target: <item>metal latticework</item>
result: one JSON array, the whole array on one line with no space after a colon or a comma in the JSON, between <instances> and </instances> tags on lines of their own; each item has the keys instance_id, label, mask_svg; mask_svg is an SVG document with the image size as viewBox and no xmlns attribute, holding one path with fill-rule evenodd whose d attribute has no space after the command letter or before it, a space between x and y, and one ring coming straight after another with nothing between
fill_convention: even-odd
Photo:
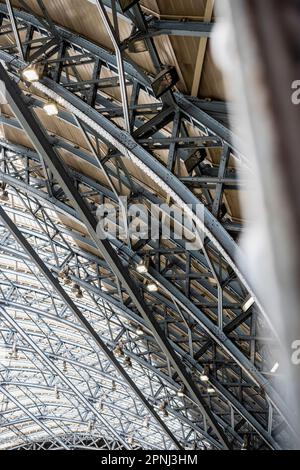
<instances>
[{"instance_id":1,"label":"metal latticework","mask_svg":"<svg viewBox=\"0 0 300 470\"><path fill-rule=\"evenodd\" d=\"M108 450L113 451L124 450L124 447L116 441L105 438L106 439L91 436L91 434L85 434L79 435L73 434L69 436L64 436L62 440L67 445L68 449L73 450L102 450L106 451ZM48 440L43 442L27 444L16 448L15 450L58 450L63 450L63 446L54 439L52 440Z\"/></svg>"},{"instance_id":2,"label":"metal latticework","mask_svg":"<svg viewBox=\"0 0 300 470\"><path fill-rule=\"evenodd\" d=\"M9 131L1 139L0 175L2 203L0 233L0 448L132 448L155 449L189 448L240 449L246 442L254 449L279 449L289 434L288 415L284 401L274 390L270 368L279 347L262 307L244 273L242 256L236 243L242 227L230 219L223 194L236 192L243 185L230 161L248 165L239 145L229 129L227 112L224 104L185 96L178 91L169 91L160 99L155 98L151 85L152 79L122 53L127 44L143 38L157 73L163 68L152 37L161 34L210 35L211 24L199 26L185 22L160 22L146 17L137 4L125 17L134 24L132 34L125 42L115 41L115 54L56 24L47 16L39 18L31 12L15 9L12 17L4 3L0 5L1 23L0 78L5 85L5 103L0 118L2 126ZM187 249L186 240L177 239L175 227L181 224L174 214L161 214L160 225L168 217L172 220L170 238L165 241L160 230L156 239L136 240L130 237L101 240L97 232L96 210L103 202L119 209L122 195L132 204L143 204L151 218L150 204L173 204L189 208L191 218L198 223L195 206L201 204L204 216L201 227L205 239L200 250ZM32 61L44 65L44 77L31 85L22 79L22 71ZM42 109L49 98L58 105L58 116L46 120ZM104 22L109 2L98 1ZM141 273L135 268L147 258L147 273ZM218 157L214 164L209 164L209 151L215 151ZM156 290L148 291L148 282L155 282ZM108 21L108 35L116 32ZM121 22L124 15L120 12L114 18ZM68 130L59 134L59 123Z\"/></svg>"}]
</instances>

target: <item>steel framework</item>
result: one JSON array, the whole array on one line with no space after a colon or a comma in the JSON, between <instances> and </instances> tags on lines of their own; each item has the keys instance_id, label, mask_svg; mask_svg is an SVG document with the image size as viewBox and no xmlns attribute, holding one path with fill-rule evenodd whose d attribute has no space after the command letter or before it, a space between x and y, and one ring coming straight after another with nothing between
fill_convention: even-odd
<instances>
[{"instance_id":1,"label":"steel framework","mask_svg":"<svg viewBox=\"0 0 300 470\"><path fill-rule=\"evenodd\" d=\"M94 437L87 433L88 434L77 434L79 435L72 434L68 436L67 435L63 436L63 442L65 446L67 446L68 450L112 450L110 451L124 450L124 448L119 442L105 438ZM64 449L61 443L56 439L49 440L42 442L38 442L21 446L11 450L60 450Z\"/></svg>"},{"instance_id":2,"label":"steel framework","mask_svg":"<svg viewBox=\"0 0 300 470\"><path fill-rule=\"evenodd\" d=\"M220 103L210 103L184 96L178 92L168 92L160 101L154 98L149 77L125 56L125 47L132 41L144 39L157 72L163 68L152 37L157 33L182 34L183 25L161 23L145 16L137 5L126 18L135 25L133 35L121 44L114 30L117 24L107 24L119 50L118 56L54 24L45 13L44 20L22 10L11 10L0 4L2 40L8 39L0 51L0 57L7 67L0 66L0 78L5 85L7 100L16 117L1 114L1 123L29 136L35 150L1 139L0 179L10 195L0 212L0 318L1 348L5 353L1 365L0 391L2 395L0 447L5 448L43 446L42 441L67 448L109 439L126 448L195 448L240 449L246 440L255 449L286 447L291 430L284 398L276 394L269 370L280 350L279 342L260 303L244 273L242 256L234 239L241 229L226 216L224 192L236 190L241 184L235 171L229 168L230 157L249 166L241 151L242 145L229 131L226 110ZM98 203L109 202L116 208L124 194L132 202L148 204L174 201L179 206L191 205L190 216L205 234L202 250L190 250L172 232L167 244L158 233L157 240L102 240L97 233L95 213ZM81 133L89 150L85 150L64 138L52 134L44 127L38 113L45 101L39 97L41 92L61 105L58 118ZM22 69L31 61L41 61L47 68L47 76L30 86L20 80ZM68 153L105 175L107 183L103 184L63 162L63 151ZM157 194L132 171L133 167L163 189L165 198ZM191 35L209 34L210 26L183 23ZM209 165L207 156L211 148L220 152L219 165ZM140 275L135 268L146 256L149 262L148 274ZM66 267L71 284L61 286L61 273ZM204 213L204 222L197 219L195 207L201 203ZM159 291L150 293L147 289L149 279L157 283ZM17 33L26 30L26 41L20 46ZM91 66L91 76L82 76L83 65ZM98 1L103 13L111 4ZM165 150L168 154L165 162L160 156ZM109 73L109 78L101 76L102 69ZM147 104L140 104L142 97L147 97ZM64 221L73 221L72 230ZM210 387L202 379L205 372ZM172 213L172 222L180 223ZM88 443L81 436L88 433ZM182 176L183 165L188 175ZM252 299L250 308L244 307Z\"/></svg>"}]
</instances>

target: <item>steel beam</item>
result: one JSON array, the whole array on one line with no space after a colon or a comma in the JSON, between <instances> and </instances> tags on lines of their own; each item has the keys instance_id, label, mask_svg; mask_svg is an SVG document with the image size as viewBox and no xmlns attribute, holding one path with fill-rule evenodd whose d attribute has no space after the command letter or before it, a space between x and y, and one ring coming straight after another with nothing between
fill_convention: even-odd
<instances>
[{"instance_id":1,"label":"steel beam","mask_svg":"<svg viewBox=\"0 0 300 470\"><path fill-rule=\"evenodd\" d=\"M0 386L0 392L4 395L11 401L28 416L29 419L34 422L50 436L56 439L65 450L69 450L69 448L59 437L55 436L55 435L48 426L44 424L40 418L38 418L32 413L15 398L6 388L1 385Z\"/></svg>"},{"instance_id":2,"label":"steel beam","mask_svg":"<svg viewBox=\"0 0 300 470\"><path fill-rule=\"evenodd\" d=\"M79 309L66 292L61 286L58 280L53 276L51 272L36 252L21 233L2 207L0 207L0 218L12 235L49 282L52 287L71 311L80 323L82 325L114 367L141 401L152 416L166 434L172 441L178 449L182 449L181 445L150 404L131 378L124 369L111 351L97 333Z\"/></svg>"},{"instance_id":3,"label":"steel beam","mask_svg":"<svg viewBox=\"0 0 300 470\"><path fill-rule=\"evenodd\" d=\"M201 324L209 333L209 335L217 341L221 345L223 345L231 356L236 358L238 364L239 364L244 368L245 372L251 376L255 382L260 384L263 387L270 386L270 384L267 384L265 380L257 370L253 370L253 366L241 352L233 345L231 343L224 333L220 331L216 331L216 328L212 325L210 323L205 315L201 312L187 299L171 284L165 279L153 270L153 277L166 287L167 291L172 291L176 298L181 298L176 296L181 296L183 308L187 309L187 301L189 305L189 313L193 313L191 314L196 316L198 322L202 318ZM128 254L129 258L132 259L133 254L129 251ZM273 390L270 394L273 395ZM123 251L125 248L123 246Z\"/></svg>"},{"instance_id":4,"label":"steel beam","mask_svg":"<svg viewBox=\"0 0 300 470\"><path fill-rule=\"evenodd\" d=\"M160 20L154 19L148 22L149 34L150 36L165 35L171 36L198 37L210 37L214 24L210 22L188 21L182 21Z\"/></svg>"},{"instance_id":5,"label":"steel beam","mask_svg":"<svg viewBox=\"0 0 300 470\"><path fill-rule=\"evenodd\" d=\"M248 413L248 418L247 418L254 428L260 429L259 433L260 432L263 436L263 431L258 424L258 428L257 425L253 419ZM220 392L223 394L225 393L226 399L228 399L231 403L232 401L232 397L229 396L224 390ZM243 410L241 410L239 405L238 405L236 401L235 400L234 407L238 410L243 414L244 414ZM219 385L220 384L216 383L214 384L217 390L219 390ZM194 363L190 365L193 367L195 367ZM122 309L122 305L120 308ZM275 446L276 448L276 443ZM77 283L77 280L76 281ZM178 351L179 353L179 350Z\"/></svg>"},{"instance_id":6,"label":"steel beam","mask_svg":"<svg viewBox=\"0 0 300 470\"><path fill-rule=\"evenodd\" d=\"M121 94L123 111L123 115L125 123L125 128L129 133L130 129L130 122L128 104L128 99L126 85L125 72L124 68L122 55L121 50L119 44L119 40L113 27L110 21L109 17L103 4L102 0L95 0L98 10L107 32L111 40L114 47L117 63Z\"/></svg>"},{"instance_id":7,"label":"steel beam","mask_svg":"<svg viewBox=\"0 0 300 470\"><path fill-rule=\"evenodd\" d=\"M64 165L49 143L44 133L40 128L34 116L25 104L17 84L12 81L2 65L0 65L0 78L4 83L9 104L33 143L39 153L67 195L78 212L88 231L94 240L100 252L116 276L126 289L128 293L151 330L158 343L171 362L181 380L201 410L207 417L214 431L221 441L226 449L231 448L228 439L201 395L195 384L183 366L160 327L152 312L148 308L137 287L129 271L122 263L114 250L108 240L104 239L97 232L97 223L87 207L85 203L77 191Z\"/></svg>"},{"instance_id":8,"label":"steel beam","mask_svg":"<svg viewBox=\"0 0 300 470\"><path fill-rule=\"evenodd\" d=\"M110 435L111 434L123 443L126 448L128 448L128 445L94 407L79 391L75 385L68 379L65 376L61 371L56 365L32 339L28 333L21 328L16 320L12 318L10 314L6 310L3 305L0 308L1 315L11 326L32 348L36 353L42 359L43 363L53 371L74 393L78 398L81 403L90 410L105 427Z\"/></svg>"},{"instance_id":9,"label":"steel beam","mask_svg":"<svg viewBox=\"0 0 300 470\"><path fill-rule=\"evenodd\" d=\"M22 60L24 60L24 53L23 48L20 37L16 21L12 5L10 0L6 0L6 3L9 14L10 19L12 28L18 49Z\"/></svg>"},{"instance_id":10,"label":"steel beam","mask_svg":"<svg viewBox=\"0 0 300 470\"><path fill-rule=\"evenodd\" d=\"M108 64L117 70L117 62L115 56L103 48L89 41L71 33L65 28L59 26L55 26L61 38L75 47L85 50L86 52L99 59L104 63ZM238 142L237 136L233 139L233 134L229 132L227 128L223 125L219 128L220 123L206 112L208 104L200 102L197 106L198 101L177 93L177 99L181 97L186 99L188 103L192 104L195 107L192 107L193 113L192 115L195 122L202 122L205 126L207 122L213 131L217 128L221 129L226 137L225 141ZM132 81L138 81L142 87L146 87L147 91L151 94L151 79L143 73L143 71L128 61L124 61L125 74L130 77ZM44 23L40 19L29 13L15 9L15 15L17 19L25 22L30 25L42 30L47 31L47 28ZM5 5L0 4L0 13L8 14L7 9ZM187 103L182 103L182 109L184 112L187 108ZM240 152L242 148L242 145L240 141L239 150ZM203 112L198 114L197 108ZM186 116L188 116L189 109L187 111Z\"/></svg>"}]
</instances>

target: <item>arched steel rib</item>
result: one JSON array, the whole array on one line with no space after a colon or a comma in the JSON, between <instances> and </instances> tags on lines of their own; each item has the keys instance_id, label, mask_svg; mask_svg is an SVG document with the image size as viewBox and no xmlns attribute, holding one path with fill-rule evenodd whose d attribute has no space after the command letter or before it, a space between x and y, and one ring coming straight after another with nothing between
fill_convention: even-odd
<instances>
[{"instance_id":1,"label":"arched steel rib","mask_svg":"<svg viewBox=\"0 0 300 470\"><path fill-rule=\"evenodd\" d=\"M131 298L144 318L151 326L152 331L162 350L166 353L186 388L188 389L192 396L198 403L199 407L207 416L214 430L219 437L225 448L229 448L230 445L225 434L216 421L214 417L199 393L199 391L191 379L189 375L183 367L152 313L148 308L137 287L133 281L128 270L123 266L108 240L103 239L97 232L97 224L96 220L90 212L87 206L77 191L64 165L53 149L49 144L32 113L26 106L21 96L19 88L9 77L3 66L0 66L0 77L3 81L6 87L6 95L10 105L45 162L56 178L61 185L65 193L73 202L80 215L81 220L86 224L87 229L96 243L98 248L121 283L126 289Z\"/></svg>"},{"instance_id":2,"label":"arched steel rib","mask_svg":"<svg viewBox=\"0 0 300 470\"><path fill-rule=\"evenodd\" d=\"M228 395L223 387L220 388L219 384L216 382L214 385L216 386L216 390L217 388L223 396L233 403L234 407L238 410L240 410L241 414L254 426L254 428L258 430L258 432L263 434L263 431L256 422L252 420L254 419L242 409L236 400L234 402L233 396ZM83 284L84 288L91 289L91 286L87 285L88 284ZM191 361L191 366L196 367L197 367L197 363ZM80 285L81 284L81 280L76 278L76 283L77 281ZM121 310L125 308L121 305L118 306ZM134 321L138 320L138 317L132 317L136 320ZM264 436L268 439L267 435ZM114 301L113 297L111 300ZM175 345L172 346L175 347Z\"/></svg>"},{"instance_id":3,"label":"arched steel rib","mask_svg":"<svg viewBox=\"0 0 300 470\"><path fill-rule=\"evenodd\" d=\"M144 396L116 358L81 312L69 296L61 286L59 282L54 276L36 252L31 246L1 206L0 209L0 218L7 228L40 271L41 271L52 287L64 302L70 309L79 322L81 323L89 334L94 340L105 355L123 377L133 391L142 402L156 421L173 442L178 449L182 448L180 444Z\"/></svg>"},{"instance_id":4,"label":"arched steel rib","mask_svg":"<svg viewBox=\"0 0 300 470\"><path fill-rule=\"evenodd\" d=\"M19 408L34 422L41 428L49 435L56 438L60 444L61 444L64 449L69 450L67 446L58 438L57 438L47 425L46 425L38 418L33 414L16 399L6 388L0 385L0 392L7 397L11 401Z\"/></svg>"},{"instance_id":5,"label":"arched steel rib","mask_svg":"<svg viewBox=\"0 0 300 470\"><path fill-rule=\"evenodd\" d=\"M237 135L233 137L231 131L218 121L205 112L205 108L207 108L207 103L203 103L203 109L201 106L201 102L194 98L192 99L180 93L175 93L175 97L176 101L189 121L191 119L202 128L204 127L210 130L214 134L223 138L223 140L235 148L234 142L238 141ZM117 63L115 55L110 51L94 43L67 30L66 28L56 25L56 29L62 40L71 44L75 49L84 51L93 57L97 58L107 64L113 70L117 73ZM142 69L127 58L124 61L125 73L131 80L136 81L151 95L153 94L151 86L152 79L144 73ZM41 31L51 34L45 23L42 23L40 18L24 11L14 8L15 16L19 21L32 26ZM0 13L8 16L6 5L0 4ZM246 163L246 161L239 152L243 148L241 143L238 150L236 149L240 159Z\"/></svg>"},{"instance_id":6,"label":"arched steel rib","mask_svg":"<svg viewBox=\"0 0 300 470\"><path fill-rule=\"evenodd\" d=\"M261 376L257 370L253 369L253 364L248 363L248 364L246 368L245 369L250 376L258 377L260 376L258 384L259 382L263 387L268 386L269 386L268 382ZM226 339L225 336L222 332L218 332L217 328L214 325L210 327L213 329L210 331L210 335L212 333L214 338L216 334L217 335L218 341L220 344L220 339L224 341ZM238 351L238 355L234 357L238 357L242 358L242 361L238 361L240 364L244 362L245 365L245 360L246 358ZM228 341L226 340L226 346L228 346ZM256 381L257 379L258 378L253 379ZM223 342L222 345L224 345L225 346ZM246 362L247 364L247 359Z\"/></svg>"}]
</instances>

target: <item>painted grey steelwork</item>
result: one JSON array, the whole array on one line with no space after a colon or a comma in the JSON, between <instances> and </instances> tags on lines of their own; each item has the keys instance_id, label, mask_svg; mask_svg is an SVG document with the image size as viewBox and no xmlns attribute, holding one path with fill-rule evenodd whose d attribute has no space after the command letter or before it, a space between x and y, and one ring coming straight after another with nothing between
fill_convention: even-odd
<instances>
[{"instance_id":1,"label":"painted grey steelwork","mask_svg":"<svg viewBox=\"0 0 300 470\"><path fill-rule=\"evenodd\" d=\"M59 214L67 214L75 222L81 221L88 226L91 238L60 228L61 232L94 249L98 246L106 261L100 259L95 263L107 273L97 280L101 284L103 279L114 292L109 294L101 291L101 296L149 332L148 353L153 349L157 357L149 369L155 376L156 362L163 362L175 391L182 382L187 387L183 409L185 415L178 418L193 430L193 420L188 419L189 408L188 403L192 402L193 416L199 416L198 402L215 425L213 431L202 416L202 433L218 448L228 444L224 432L229 437L234 448L240 447L245 434L250 433L256 448L266 445L278 449L277 434L284 430L283 421L278 410L285 412L281 399L275 396L264 364L258 356L268 356L254 328L257 321L265 322L255 307L243 313L243 305L247 297L243 284L211 241L207 238L203 252L187 252L181 244L172 240L172 248L167 249L158 243L149 240L131 247L118 240L104 244L95 239L95 224L92 213L92 196L106 197L116 203L116 195L108 188L73 170L66 169L53 150L52 145L64 149L96 166L94 156L55 136L47 136L38 126L27 106L42 106L42 102L34 97L21 99L17 88L3 72L3 76L11 90L10 99L15 112L54 175L37 177L26 161L28 157L44 175L42 166L36 153L26 149L17 149L19 160L13 155L16 148L8 142L3 142L3 160L5 164L1 169L1 180L16 190L19 198L30 197L25 211L29 211L34 199L47 203ZM131 136L116 127L110 119L123 116L120 104L105 98L105 86L120 87L116 76L104 83L99 76L101 64L118 75L117 61L114 55L102 48L53 24L16 9L15 16L19 22L29 28L28 33L34 28L50 40L59 36L64 42L57 60L44 47L34 53L37 58L42 54L41 59L49 66L55 69L51 77L43 79L49 90L53 90L100 126L105 132L99 134L82 121L82 129L97 142L103 140L110 150L103 161L107 173L118 179L120 184L131 190L131 197L158 202L158 198L127 172L121 157L123 149L132 152L156 174L162 174L172 189L187 203L199 203L198 196L193 191L205 182L212 184L217 190L215 199L211 196L209 185L204 188L206 224L232 260L237 246L223 227L230 226L224 218L222 203L225 182L231 181L227 169L228 157L224 149L235 149L232 142L233 136L226 126L212 117L214 112L224 112L222 107L189 99L178 93L170 94L160 103L153 101L148 109L136 105L141 90L153 98L150 78L131 62L124 60L124 69L126 82L135 84L136 92L129 106ZM209 149L211 145L223 149L224 157L219 168L207 168L200 158L196 163L196 170L183 180L176 173L176 159L187 163L195 151ZM161 64L151 36L151 24L136 6L130 15L140 34L145 36L154 67L159 71ZM148 275L160 283L160 292L149 295L135 271L135 266L143 257L145 247L151 259ZM67 80L63 72L65 64L71 60L67 51L72 46L78 55L71 62L73 68L85 62L94 64L93 79L84 81L76 71L76 81ZM19 73L25 63L12 54L15 45L8 44L0 53L14 80L18 80ZM204 396L199 376L203 370L203 364L211 364L214 371L210 378L218 396ZM152 150L166 148L169 144L173 150L169 155L170 168L166 169L153 157ZM72 278L83 288L92 293L99 292L90 273L82 279L79 272ZM175 136L165 139L164 129L173 119L175 115L181 132L180 142ZM190 123L203 132L206 137L189 138L185 130L185 123ZM224 293L234 299L233 305L228 305L229 318L220 314L220 308L225 309L227 301L220 303ZM34 230L27 231L25 236L33 236L36 251L43 240ZM60 117L74 126L78 120L66 111L60 111ZM3 124L19 127L16 120L1 116ZM142 356L126 351L135 363L143 364ZM198 293L203 288L214 300L209 302ZM76 202L75 209L69 206L65 191ZM144 124L140 118L148 113L156 115ZM31 43L29 39L26 50L26 61L30 56ZM235 151L234 155L246 165L246 161L240 153ZM6 7L0 4L0 11L8 18ZM123 334L130 334L130 328L123 325ZM224 412L226 402L231 406L229 414ZM21 171L13 164L17 161L23 165ZM17 308L18 304L11 299L9 305ZM13 272L4 268L3 275L8 275ZM33 214L39 225L44 224ZM245 328L250 330L251 334L245 335ZM85 253L89 260L93 258L91 254ZM219 320L219 329L214 323ZM269 395L273 401L269 406ZM210 279L218 283L212 285Z\"/></svg>"},{"instance_id":2,"label":"painted grey steelwork","mask_svg":"<svg viewBox=\"0 0 300 470\"><path fill-rule=\"evenodd\" d=\"M224 394L225 393L224 397L231 402L234 402L234 397L227 394L226 394L225 390L221 390L218 383L215 384L217 390L222 393ZM91 289L91 286L87 283L81 282L83 281L77 278L74 278L74 282L78 283L84 287L84 288L88 288ZM246 416L244 411L242 410L240 405L236 401L234 405L236 409L240 409L242 415ZM250 423L251 421L253 424L256 429L257 427L252 418L248 418ZM110 298L105 293L101 293L101 295L108 299ZM133 319L137 322L138 318L133 316ZM12 252L10 252L10 256L12 256ZM118 306L122 309L122 305ZM33 235L36 237L37 235L38 234ZM74 238L74 233L72 235ZM112 298L109 300L112 301ZM144 327L144 324L141 325Z\"/></svg>"},{"instance_id":3,"label":"painted grey steelwork","mask_svg":"<svg viewBox=\"0 0 300 470\"><path fill-rule=\"evenodd\" d=\"M131 137L125 136L123 132L117 129L116 127L93 110L90 110L88 114L93 117L101 124L102 128L109 132L110 131L118 136L122 143L130 148L145 162L155 171L159 174L166 173L166 178L168 182L176 188L177 193L181 194L184 199L190 203L197 204L197 198L182 184L161 165L156 161L152 159L150 155L146 153L142 147L138 147ZM212 325L209 329L219 343L221 342L239 362L243 366L246 373L253 377L257 384L266 389L269 389L269 384L250 363L246 359L235 346L228 341L221 331L216 330L214 334L213 332L215 329ZM205 221L207 226L221 243L223 247L232 258L237 255L238 249L236 245L223 228L210 213L205 208ZM63 96L67 96L71 103L80 106L84 105L80 99L63 90L59 90L59 86L47 79L45 79L50 88L61 91ZM279 407L287 416L288 414L283 403L278 396L275 402L280 403ZM28 126L28 120L25 119L24 126ZM76 198L76 191L72 197ZM270 395L275 396L273 390ZM205 319L206 327L207 329L207 324Z\"/></svg>"},{"instance_id":4,"label":"painted grey steelwork","mask_svg":"<svg viewBox=\"0 0 300 470\"><path fill-rule=\"evenodd\" d=\"M35 118L22 99L20 91L18 87L9 77L2 65L0 65L0 78L5 85L6 91L6 96L12 109L43 159L62 187L65 193L72 201L81 219L85 224L88 231L95 242L100 252L107 262L110 267L121 283L126 289L139 311L151 329L162 350L166 353L182 381L194 400L198 403L200 410L205 413L214 431L219 437L225 448L230 448L230 445L225 434L215 419L211 411L207 406L189 374L182 365L173 349L156 320L151 311L145 303L135 283L132 279L129 271L120 261L118 256L113 249L109 241L98 235L97 230L97 221L91 213L88 207L78 193L64 165L45 137L45 135L38 125Z\"/></svg>"},{"instance_id":5,"label":"painted grey steelwork","mask_svg":"<svg viewBox=\"0 0 300 470\"><path fill-rule=\"evenodd\" d=\"M13 235L24 250L44 275L54 289L62 299L68 308L72 311L74 315L84 327L88 333L94 340L105 355L123 377L133 391L143 403L150 414L159 424L163 430L171 439L175 443L176 448L181 449L181 445L173 435L139 389L116 358L113 353L102 340L95 330L90 324L82 313L72 300L61 286L58 280L54 276L39 256L27 241L25 237L21 233L2 207L0 207L0 218L6 227Z\"/></svg>"},{"instance_id":6,"label":"painted grey steelwork","mask_svg":"<svg viewBox=\"0 0 300 470\"><path fill-rule=\"evenodd\" d=\"M148 21L149 35L152 36L163 35L182 36L189 37L187 36L198 37L209 37L211 34L213 26L213 23L208 23L193 21L183 21L157 20L156 19ZM142 34L137 37L143 37Z\"/></svg>"},{"instance_id":7,"label":"painted grey steelwork","mask_svg":"<svg viewBox=\"0 0 300 470\"><path fill-rule=\"evenodd\" d=\"M31 310L31 313L33 313L33 309L32 308L28 310L25 304L18 306L16 305L11 303L7 300L5 300L4 303L7 307L10 306L11 308L24 309L27 311ZM76 370L78 370L78 367L83 367L87 370L88 370L92 371L94 369L82 363L83 364L77 364L76 362ZM43 336L42 334L37 334L39 335L34 334L33 337L35 338L40 337L39 345L41 343ZM45 295L45 291L41 291L41 292L36 291L37 295L41 298L40 296L44 296ZM60 359L64 359L68 364L73 364L73 361L71 361L67 358L65 359L63 355ZM22 347L18 342L18 349L19 353L24 351L24 347ZM23 384L21 382L20 385L28 387L30 387L30 381L28 381ZM51 353L51 357L53 361L56 357L56 361L60 357ZM74 325L72 328L84 331L82 327ZM41 312L42 304L41 300L38 301L39 309ZM77 342L73 344L74 349L78 348L78 344L81 344ZM20 374L20 370L17 376L18 380L22 380ZM104 376L106 376L113 380L113 376L108 376L104 371ZM53 335L53 337L59 332L54 330ZM93 371L99 373L102 372L96 369ZM8 383L11 383L13 386L13 380L9 380ZM48 340L52 340L51 336L48 335ZM28 374L28 368L23 371ZM22 290L24 286L19 286L19 289ZM1 283L3 287L5 285L2 280ZM50 317L50 318L54 319L53 313ZM65 326L67 327L67 323L68 322L64 321ZM7 382L8 377L6 375L5 382ZM26 347L25 351L29 351L28 347ZM68 347L69 350L71 346L71 342ZM68 252L68 247L66 247L66 252ZM86 353L84 351L84 347L83 352L86 357ZM47 316L46 311L43 315ZM2 273L5 273L5 270L2 270ZM61 322L64 320L60 319L59 321ZM16 288L18 287L14 284ZM21 258L18 259L21 261ZM3 332L3 329L0 330ZM29 288L29 292L31 292L30 290ZM1 304L3 303L1 300ZM69 324L72 325L72 323ZM26 256L25 259L26 261ZM53 256L52 259L53 261ZM53 323L52 326L53 328Z\"/></svg>"},{"instance_id":8,"label":"painted grey steelwork","mask_svg":"<svg viewBox=\"0 0 300 470\"><path fill-rule=\"evenodd\" d=\"M95 0L96 4L102 20L105 26L107 32L113 44L115 50L115 54L117 62L118 73L120 84L120 88L122 100L123 114L124 119L125 123L125 128L129 133L130 129L130 122L128 104L128 99L126 86L125 82L125 78L123 60L121 51L120 46L120 42L117 31L114 28L111 22L104 6L102 0Z\"/></svg>"},{"instance_id":9,"label":"painted grey steelwork","mask_svg":"<svg viewBox=\"0 0 300 470\"><path fill-rule=\"evenodd\" d=\"M81 450L85 449L98 450L109 450L111 451L124 450L124 447L118 441L112 440L106 437L100 438L96 436L92 436L91 434L72 434L68 436L64 436L61 440L55 438L42 441L33 442L31 443L22 445L12 448L12 450L49 450L53 451L60 450L67 445L70 450ZM139 446L136 446L136 450L140 448Z\"/></svg>"},{"instance_id":10,"label":"painted grey steelwork","mask_svg":"<svg viewBox=\"0 0 300 470\"><path fill-rule=\"evenodd\" d=\"M196 123L201 123L201 128L204 124L204 120L208 124L208 128L215 132L219 136L223 136L225 140L233 146L237 139L233 139L231 133L225 129L223 125L203 111L210 104L204 103L198 106L199 100L191 99L180 94L175 93L176 100L180 101L180 105L185 113L195 120ZM117 71L117 63L116 58L113 54L102 47L88 40L70 32L65 27L55 26L62 39L73 45L73 47L78 48L86 54L91 54L92 57L96 57L113 69L112 70ZM151 84L151 80L141 69L127 59L124 62L125 72L127 76L136 81L150 93L152 94ZM15 9L15 15L19 20L31 25L41 31L48 32L41 20L35 16L26 12ZM6 14L7 10L5 5L0 4L0 13ZM197 108L201 110L204 112L197 112ZM190 103L190 109L188 107Z\"/></svg>"},{"instance_id":11,"label":"painted grey steelwork","mask_svg":"<svg viewBox=\"0 0 300 470\"><path fill-rule=\"evenodd\" d=\"M10 0L6 0L7 9L9 13L11 23L14 35L18 48L19 52L23 61L25 58L21 41L15 18L14 13L11 2Z\"/></svg>"}]
</instances>

